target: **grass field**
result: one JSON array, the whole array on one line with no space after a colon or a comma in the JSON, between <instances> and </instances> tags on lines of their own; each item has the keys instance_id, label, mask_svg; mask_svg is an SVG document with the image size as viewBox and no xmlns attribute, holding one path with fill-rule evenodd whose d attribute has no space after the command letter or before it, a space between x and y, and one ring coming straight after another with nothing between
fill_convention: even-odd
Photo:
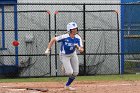
<instances>
[{"instance_id":1,"label":"grass field","mask_svg":"<svg viewBox=\"0 0 140 93\"><path fill-rule=\"evenodd\" d=\"M89 76L78 76L76 79L76 81L122 81L133 80L137 81L135 80L140 80L140 74L136 75L137 74L133 74L129 75L103 75ZM1 78L0 80L1 84L3 82L52 82L55 81L53 82L61 81L62 81L62 82L67 80L68 77L46 77L44 78Z\"/></svg>"}]
</instances>

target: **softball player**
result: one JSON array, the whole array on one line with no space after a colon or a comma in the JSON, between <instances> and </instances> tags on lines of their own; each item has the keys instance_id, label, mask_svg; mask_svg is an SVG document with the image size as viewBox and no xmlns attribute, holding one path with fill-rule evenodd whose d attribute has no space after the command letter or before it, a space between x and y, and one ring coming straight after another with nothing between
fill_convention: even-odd
<instances>
[{"instance_id":1,"label":"softball player","mask_svg":"<svg viewBox=\"0 0 140 93\"><path fill-rule=\"evenodd\" d=\"M74 22L72 22L68 24L67 27L67 31L68 33L52 38L48 45L47 50L46 48L45 54L49 54L50 52L50 50L53 44L57 41L57 42L61 42L60 56L60 60L62 61L65 71L66 75L70 76L69 77L68 82L67 80L65 87L63 88L70 90L75 90L75 88L70 87L70 85L74 80L77 75L78 75L79 71L79 64L78 57L76 52L76 48L80 51L78 52L82 52L84 51L81 37L77 34L78 28L77 24Z\"/></svg>"}]
</instances>

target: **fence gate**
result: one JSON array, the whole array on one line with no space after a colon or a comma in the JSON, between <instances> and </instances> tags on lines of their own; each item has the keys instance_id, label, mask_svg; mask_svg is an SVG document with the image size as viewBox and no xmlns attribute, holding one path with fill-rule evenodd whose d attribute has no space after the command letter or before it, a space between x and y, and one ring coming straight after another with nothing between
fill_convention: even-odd
<instances>
[{"instance_id":1,"label":"fence gate","mask_svg":"<svg viewBox=\"0 0 140 93\"><path fill-rule=\"evenodd\" d=\"M18 35L20 44L18 48L19 48L18 52L20 53L18 54L23 56L19 56L19 65L18 63L19 68L20 76L23 77L44 76L50 76L51 74L51 58L48 56L43 55L45 50L46 50L48 43L50 40L50 12L46 10L35 10L25 11L21 10L23 11L18 11L17 16L18 14Z\"/></svg>"},{"instance_id":2,"label":"fence gate","mask_svg":"<svg viewBox=\"0 0 140 93\"><path fill-rule=\"evenodd\" d=\"M83 42L85 49L85 54L83 55L77 55L79 56L80 68L80 75L85 75L85 74L89 75L98 74L118 74L119 72L120 67L119 54L119 31L112 29L119 29L118 13L114 10L101 10L97 11L57 11L55 14L55 29L54 34L57 35L63 34L66 33L66 26L68 23L73 21L77 23L78 25L79 34L80 34L83 39L84 42ZM62 63L60 62L58 62L58 55L55 55L54 59L55 59L56 70L57 69L56 75L63 75L61 67ZM57 43L55 46L55 54L58 54L60 46L59 47ZM111 55L110 53L114 53L116 55ZM114 68L111 67L113 66Z\"/></svg>"},{"instance_id":3,"label":"fence gate","mask_svg":"<svg viewBox=\"0 0 140 93\"><path fill-rule=\"evenodd\" d=\"M44 54L44 52L50 39L50 15L49 11L45 10L46 11L37 10L39 11L26 11L20 10L20 8L19 7L10 5L11 6L6 5L8 6L1 6L1 15L0 13L1 19L0 18L1 22L1 46L0 44L1 50L0 54L5 56L0 56L0 74L4 76L20 76L24 77L39 76L50 76L51 74L51 68L50 57L43 56L39 56L39 54ZM13 46L13 41L15 41L15 40L19 42L19 45L17 46ZM18 12L17 10L18 8Z\"/></svg>"}]
</instances>

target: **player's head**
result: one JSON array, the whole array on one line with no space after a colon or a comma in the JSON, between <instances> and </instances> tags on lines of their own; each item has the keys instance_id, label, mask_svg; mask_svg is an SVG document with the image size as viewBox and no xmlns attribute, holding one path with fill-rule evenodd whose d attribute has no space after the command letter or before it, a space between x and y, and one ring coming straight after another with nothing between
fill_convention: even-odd
<instances>
[{"instance_id":1,"label":"player's head","mask_svg":"<svg viewBox=\"0 0 140 93\"><path fill-rule=\"evenodd\" d=\"M72 22L68 23L67 27L67 31L70 32L72 31L70 30L77 29L78 31L78 27L76 23L76 22Z\"/></svg>"}]
</instances>

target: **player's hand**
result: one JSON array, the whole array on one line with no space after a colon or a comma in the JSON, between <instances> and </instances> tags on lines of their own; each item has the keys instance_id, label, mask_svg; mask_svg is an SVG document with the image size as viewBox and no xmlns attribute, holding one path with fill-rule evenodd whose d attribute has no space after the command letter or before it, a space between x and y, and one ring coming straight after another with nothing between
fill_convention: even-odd
<instances>
[{"instance_id":1,"label":"player's hand","mask_svg":"<svg viewBox=\"0 0 140 93\"><path fill-rule=\"evenodd\" d=\"M84 50L81 46L80 48L78 44L74 44L75 48L76 47L81 54Z\"/></svg>"},{"instance_id":2,"label":"player's hand","mask_svg":"<svg viewBox=\"0 0 140 93\"><path fill-rule=\"evenodd\" d=\"M80 49L78 49L80 53L81 53L85 50L81 47L78 48Z\"/></svg>"},{"instance_id":3,"label":"player's hand","mask_svg":"<svg viewBox=\"0 0 140 93\"><path fill-rule=\"evenodd\" d=\"M45 52L46 55L49 55L50 53L50 49L47 48Z\"/></svg>"}]
</instances>

